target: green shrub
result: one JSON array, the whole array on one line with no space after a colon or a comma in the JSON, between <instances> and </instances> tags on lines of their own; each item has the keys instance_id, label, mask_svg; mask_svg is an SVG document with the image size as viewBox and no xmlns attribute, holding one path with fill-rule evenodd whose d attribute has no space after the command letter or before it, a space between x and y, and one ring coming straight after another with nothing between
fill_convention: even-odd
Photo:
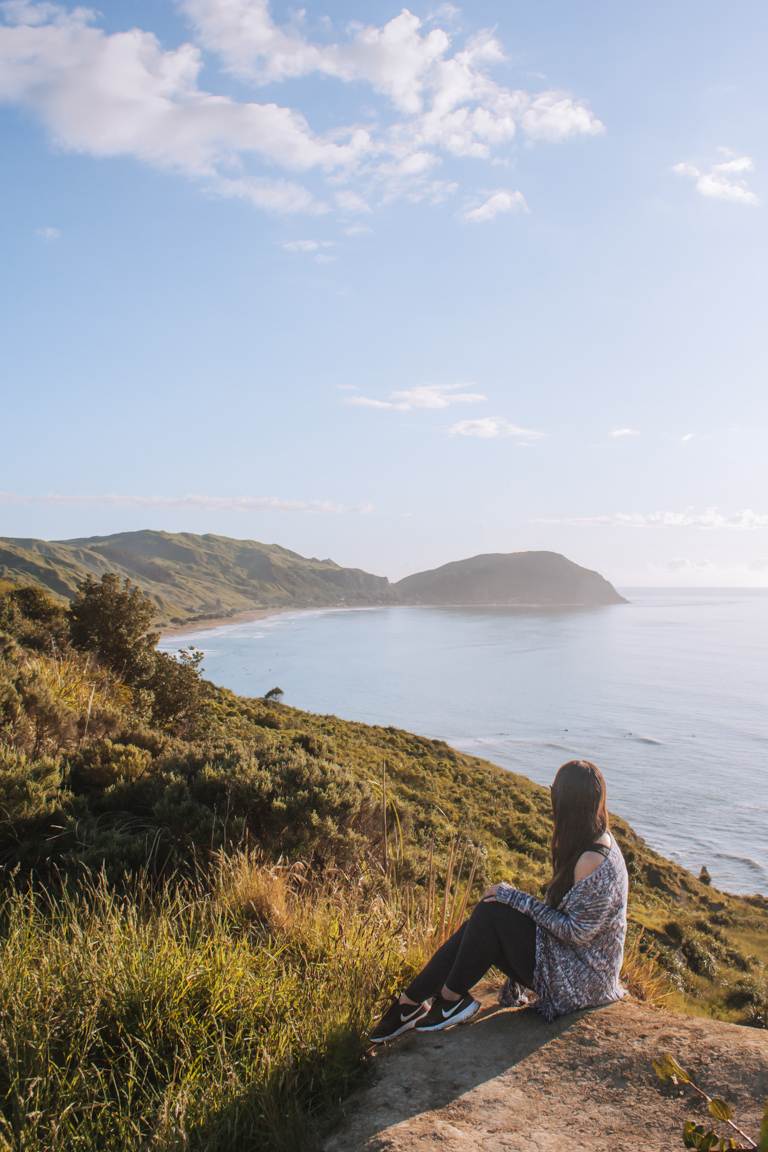
<instances>
[{"instance_id":1,"label":"green shrub","mask_svg":"<svg viewBox=\"0 0 768 1152\"><path fill-rule=\"evenodd\" d=\"M726 1004L730 1007L743 1010L742 1022L751 1026L763 1028L768 1028L768 981L761 982L754 978L747 978L737 982L731 987L726 996Z\"/></svg>"},{"instance_id":2,"label":"green shrub","mask_svg":"<svg viewBox=\"0 0 768 1152\"><path fill-rule=\"evenodd\" d=\"M62 783L62 774L59 762L52 758L45 758L35 761L30 760L25 754L6 745L0 744L0 830L4 826L13 828L20 823L47 815L56 810L59 803Z\"/></svg>"},{"instance_id":3,"label":"green shrub","mask_svg":"<svg viewBox=\"0 0 768 1152\"><path fill-rule=\"evenodd\" d=\"M155 648L160 635L151 629L155 611L151 600L127 579L122 581L115 573L105 573L99 581L89 576L79 586L78 591L69 608L69 621L71 640L77 648L94 652L110 668L129 683L134 684L142 681L152 674L155 664Z\"/></svg>"},{"instance_id":4,"label":"green shrub","mask_svg":"<svg viewBox=\"0 0 768 1152\"><path fill-rule=\"evenodd\" d=\"M681 946L681 951L691 971L698 975L702 975L711 978L715 976L717 969L715 958L706 941L699 935L691 933L685 936Z\"/></svg>"},{"instance_id":5,"label":"green shrub","mask_svg":"<svg viewBox=\"0 0 768 1152\"><path fill-rule=\"evenodd\" d=\"M7 632L27 648L49 654L65 651L69 646L69 628L65 609L42 590L31 586L5 588L0 593L0 630Z\"/></svg>"}]
</instances>

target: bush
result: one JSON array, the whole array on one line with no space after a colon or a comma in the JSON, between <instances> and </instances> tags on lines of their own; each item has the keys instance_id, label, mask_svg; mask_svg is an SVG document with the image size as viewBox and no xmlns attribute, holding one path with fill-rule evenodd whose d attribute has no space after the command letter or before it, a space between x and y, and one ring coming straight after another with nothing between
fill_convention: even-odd
<instances>
[{"instance_id":1,"label":"bush","mask_svg":"<svg viewBox=\"0 0 768 1152\"><path fill-rule=\"evenodd\" d=\"M8 633L28 648L50 654L63 651L69 646L69 631L66 611L45 592L32 586L10 587L0 593L0 629Z\"/></svg>"},{"instance_id":2,"label":"bush","mask_svg":"<svg viewBox=\"0 0 768 1152\"><path fill-rule=\"evenodd\" d=\"M59 762L52 758L45 758L32 762L25 754L6 745L0 744L0 829L44 816L56 810L59 804L62 784L62 774Z\"/></svg>"},{"instance_id":3,"label":"bush","mask_svg":"<svg viewBox=\"0 0 768 1152\"><path fill-rule=\"evenodd\" d=\"M153 721L158 724L179 726L181 722L191 720L200 706L203 696L203 685L200 678L201 664L204 657L202 652L191 647L180 651L176 657L163 652L154 652L154 667L143 683L152 695L151 709Z\"/></svg>"},{"instance_id":4,"label":"bush","mask_svg":"<svg viewBox=\"0 0 768 1152\"><path fill-rule=\"evenodd\" d=\"M70 760L69 783L74 792L98 791L103 792L117 784L139 780L148 772L152 759L150 752L130 744L114 743L110 738L87 746Z\"/></svg>"},{"instance_id":5,"label":"bush","mask_svg":"<svg viewBox=\"0 0 768 1152\"><path fill-rule=\"evenodd\" d=\"M717 969L716 961L711 951L707 946L707 942L695 934L685 936L681 946L681 950L690 970L696 974L711 978L715 976Z\"/></svg>"},{"instance_id":6,"label":"bush","mask_svg":"<svg viewBox=\"0 0 768 1152\"><path fill-rule=\"evenodd\" d=\"M108 666L128 683L137 684L153 674L155 663L155 648L160 635L151 628L155 613L153 603L128 579L121 580L115 573L105 573L99 582L89 576L81 583L69 609L69 621L72 643L78 648L94 652Z\"/></svg>"},{"instance_id":7,"label":"bush","mask_svg":"<svg viewBox=\"0 0 768 1152\"><path fill-rule=\"evenodd\" d=\"M736 983L728 992L726 996L726 1004L730 1007L743 1010L742 1022L755 1027L768 1028L768 983L760 983L753 978L747 978Z\"/></svg>"}]
</instances>

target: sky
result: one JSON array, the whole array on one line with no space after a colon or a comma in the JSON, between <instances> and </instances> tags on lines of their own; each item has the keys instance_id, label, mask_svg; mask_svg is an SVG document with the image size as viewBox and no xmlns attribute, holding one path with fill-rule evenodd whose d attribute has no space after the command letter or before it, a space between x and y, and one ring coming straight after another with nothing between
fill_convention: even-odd
<instances>
[{"instance_id":1,"label":"sky","mask_svg":"<svg viewBox=\"0 0 768 1152\"><path fill-rule=\"evenodd\" d=\"M549 548L602 572L619 585L768 586L768 354L765 325L768 176L768 8L762 0L617 3L613 0L478 0L460 5L311 0L304 9L265 0L102 0L99 9L30 0L0 1L0 317L0 535L62 539L143 528L212 533L262 540L394 577L477 553Z\"/></svg>"}]
</instances>

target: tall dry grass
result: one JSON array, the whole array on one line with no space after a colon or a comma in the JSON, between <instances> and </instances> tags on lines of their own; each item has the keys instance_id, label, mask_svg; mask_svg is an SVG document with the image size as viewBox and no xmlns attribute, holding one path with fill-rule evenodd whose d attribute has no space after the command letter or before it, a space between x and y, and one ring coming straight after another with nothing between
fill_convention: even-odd
<instances>
[{"instance_id":1,"label":"tall dry grass","mask_svg":"<svg viewBox=\"0 0 768 1152\"><path fill-rule=\"evenodd\" d=\"M219 858L212 880L186 881L158 892L148 880L134 880L129 890L119 895L102 880L85 879L58 892L10 891L0 902L0 1148L22 1152L148 1152L311 1149L322 1119L331 1114L359 1071L369 1029L382 998L402 984L465 908L472 871L458 848L442 894L433 875L427 900L410 887L351 880L341 875L311 877L299 866L269 865L249 851Z\"/></svg>"},{"instance_id":2,"label":"tall dry grass","mask_svg":"<svg viewBox=\"0 0 768 1152\"><path fill-rule=\"evenodd\" d=\"M653 1007L662 1007L672 995L673 989L667 973L662 969L649 952L645 950L643 931L640 929L629 932L626 942L621 977L623 983L633 997Z\"/></svg>"}]
</instances>

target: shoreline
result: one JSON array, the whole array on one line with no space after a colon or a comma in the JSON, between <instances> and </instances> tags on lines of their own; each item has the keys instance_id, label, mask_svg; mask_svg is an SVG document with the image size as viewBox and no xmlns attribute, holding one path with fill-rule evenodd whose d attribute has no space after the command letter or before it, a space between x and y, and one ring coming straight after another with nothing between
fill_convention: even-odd
<instances>
[{"instance_id":1,"label":"shoreline","mask_svg":"<svg viewBox=\"0 0 768 1152\"><path fill-rule=\"evenodd\" d=\"M225 616L202 617L198 620L191 620L183 624L175 624L161 630L160 641L177 636L199 631L207 631L222 627L251 622L289 613L368 610L394 607L457 610L484 610L532 612L558 612L591 611L602 608L618 606L632 602L625 600L615 603L595 604L565 603L561 604L531 603L504 604L500 603L475 604L383 602L378 604L295 605L246 610Z\"/></svg>"},{"instance_id":2,"label":"shoreline","mask_svg":"<svg viewBox=\"0 0 768 1152\"><path fill-rule=\"evenodd\" d=\"M160 641L186 634L212 630L220 627L251 622L282 614L291 611L301 611L306 609L282 608L268 608L247 610L230 615L217 617L205 617L198 620L191 620L182 624L175 624L161 630Z\"/></svg>"}]
</instances>

